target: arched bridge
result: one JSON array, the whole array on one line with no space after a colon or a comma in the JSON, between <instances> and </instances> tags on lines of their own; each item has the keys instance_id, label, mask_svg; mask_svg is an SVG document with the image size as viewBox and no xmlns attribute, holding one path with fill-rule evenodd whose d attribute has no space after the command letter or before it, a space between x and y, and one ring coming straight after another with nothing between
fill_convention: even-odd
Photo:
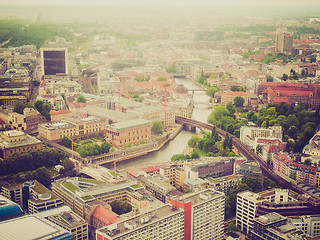
<instances>
[{"instance_id":1,"label":"arched bridge","mask_svg":"<svg viewBox=\"0 0 320 240\"><path fill-rule=\"evenodd\" d=\"M283 187L291 189L299 193L301 193L301 189L297 188L297 187L292 185L280 177L269 169L265 161L264 161L255 153L243 143L235 136L229 133L228 133L233 139L233 144L235 148L237 148L240 153L249 160L256 161L259 163L261 168L264 175L269 178L281 185ZM214 126L211 124L206 123L189 118L184 117L180 116L176 116L175 119L176 123L182 124L186 124L192 127L197 127L200 129L206 129L212 131L212 130ZM220 136L225 137L227 133L227 132L217 127L216 126L216 131Z\"/></svg>"}]
</instances>

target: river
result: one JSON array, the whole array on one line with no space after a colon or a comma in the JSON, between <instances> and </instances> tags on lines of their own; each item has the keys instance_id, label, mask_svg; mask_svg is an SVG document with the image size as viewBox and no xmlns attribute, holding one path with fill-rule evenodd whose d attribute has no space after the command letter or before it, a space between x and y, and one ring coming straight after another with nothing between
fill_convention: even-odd
<instances>
[{"instance_id":1,"label":"river","mask_svg":"<svg viewBox=\"0 0 320 240\"><path fill-rule=\"evenodd\" d=\"M150 164L162 164L171 160L172 155L177 154L183 153L187 145L187 143L193 133L186 131L181 131L179 135L173 140L166 144L161 150L139 157L125 161L119 162L117 164L117 168L120 170L128 168L130 166L138 166L136 167L146 166ZM200 121L207 122L207 119L211 112L208 104L202 104L210 101L210 97L206 95L204 91L194 91L194 102L195 102L193 111L192 118ZM176 79L177 84L182 84L188 89L201 89L201 88L189 80L181 78Z\"/></svg>"}]
</instances>

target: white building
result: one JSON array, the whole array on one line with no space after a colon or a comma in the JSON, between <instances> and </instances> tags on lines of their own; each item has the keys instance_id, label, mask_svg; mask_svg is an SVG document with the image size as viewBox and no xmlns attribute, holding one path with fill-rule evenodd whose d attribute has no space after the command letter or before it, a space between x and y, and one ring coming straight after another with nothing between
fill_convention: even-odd
<instances>
[{"instance_id":1,"label":"white building","mask_svg":"<svg viewBox=\"0 0 320 240\"><path fill-rule=\"evenodd\" d=\"M258 140L260 139L279 140L282 142L282 134L283 136L282 127L280 126L275 126L267 128L252 127L246 126L242 126L240 129L240 140L248 146L255 150L258 144Z\"/></svg>"},{"instance_id":2,"label":"white building","mask_svg":"<svg viewBox=\"0 0 320 240\"><path fill-rule=\"evenodd\" d=\"M254 193L248 190L237 194L236 220L236 224L239 229L244 232L248 234L253 227L253 220L257 217L256 212L259 204L266 201L270 202L279 203L292 201L296 200L289 195L289 189L273 189L258 193Z\"/></svg>"},{"instance_id":3,"label":"white building","mask_svg":"<svg viewBox=\"0 0 320 240\"><path fill-rule=\"evenodd\" d=\"M312 236L319 236L320 234L320 215L308 216L310 215L306 215L304 216L300 216L288 217L293 224L299 229L303 231L304 233L309 235Z\"/></svg>"}]
</instances>

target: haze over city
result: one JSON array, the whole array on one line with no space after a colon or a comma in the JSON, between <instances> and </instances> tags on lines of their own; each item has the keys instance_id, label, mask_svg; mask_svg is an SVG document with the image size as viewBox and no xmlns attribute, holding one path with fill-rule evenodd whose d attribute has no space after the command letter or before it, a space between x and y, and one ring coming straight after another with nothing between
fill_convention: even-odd
<instances>
[{"instance_id":1,"label":"haze over city","mask_svg":"<svg viewBox=\"0 0 320 240\"><path fill-rule=\"evenodd\" d=\"M320 240L320 7L319 0L294 1L290 0L91 0L14 0L0 1L0 239L114 240L135 239L232 240L297 239Z\"/></svg>"}]
</instances>

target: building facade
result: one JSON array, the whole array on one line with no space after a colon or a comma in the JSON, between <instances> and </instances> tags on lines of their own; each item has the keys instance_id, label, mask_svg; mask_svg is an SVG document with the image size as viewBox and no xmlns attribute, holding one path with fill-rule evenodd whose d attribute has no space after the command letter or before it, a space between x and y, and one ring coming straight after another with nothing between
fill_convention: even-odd
<instances>
[{"instance_id":1,"label":"building facade","mask_svg":"<svg viewBox=\"0 0 320 240\"><path fill-rule=\"evenodd\" d=\"M150 121L139 119L135 119L137 120L131 120L113 124L108 126L106 126L106 137L115 147L119 147L127 145L132 144L138 143L143 141L145 142L151 139L151 129L152 125Z\"/></svg>"},{"instance_id":2,"label":"building facade","mask_svg":"<svg viewBox=\"0 0 320 240\"><path fill-rule=\"evenodd\" d=\"M22 132L15 130L8 130L10 131L5 131L0 133L0 157L2 158L6 158L16 153L25 152L29 151L30 150L38 150L42 149L43 145L41 141L23 132Z\"/></svg>"}]
</instances>

